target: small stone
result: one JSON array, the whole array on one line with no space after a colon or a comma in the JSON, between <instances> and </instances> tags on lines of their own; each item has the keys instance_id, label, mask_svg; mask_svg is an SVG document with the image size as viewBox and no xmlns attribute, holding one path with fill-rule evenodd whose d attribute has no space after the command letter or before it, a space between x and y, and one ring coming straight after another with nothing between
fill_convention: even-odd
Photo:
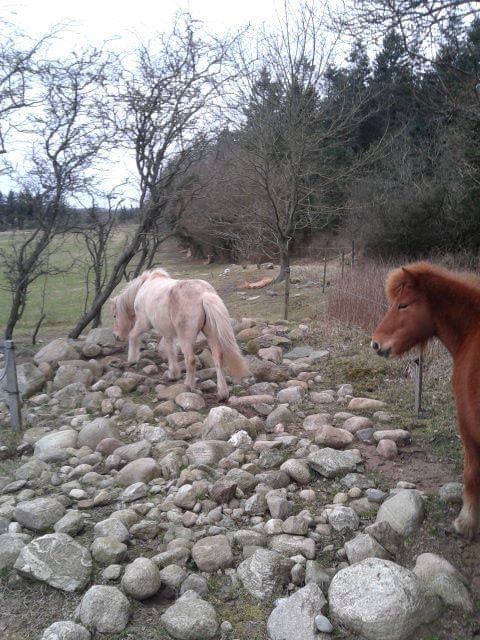
<instances>
[{"instance_id":1,"label":"small stone","mask_svg":"<svg viewBox=\"0 0 480 640\"><path fill-rule=\"evenodd\" d=\"M334 628L328 619L324 615L320 614L315 617L315 624L317 629L320 633L324 633L328 634L333 632Z\"/></svg>"}]
</instances>

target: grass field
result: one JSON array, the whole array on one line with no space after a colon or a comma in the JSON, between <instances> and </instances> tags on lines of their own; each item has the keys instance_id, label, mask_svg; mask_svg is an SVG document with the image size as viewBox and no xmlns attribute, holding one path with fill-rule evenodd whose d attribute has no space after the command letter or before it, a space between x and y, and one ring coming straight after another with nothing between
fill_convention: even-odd
<instances>
[{"instance_id":1,"label":"grass field","mask_svg":"<svg viewBox=\"0 0 480 640\"><path fill-rule=\"evenodd\" d=\"M55 241L48 265L57 270L58 274L49 276L47 280L42 277L32 284L25 313L15 330L15 337L26 337L31 334L39 319L42 306L42 297L45 296L45 318L39 334L41 340L42 334L49 335L54 331L59 335L66 335L83 313L87 294L87 277L88 265L86 249L79 236L69 235L62 241ZM283 317L284 309L284 285L280 284L257 290L247 291L241 287L247 281L251 282L270 275L275 275L276 271L259 269L253 264L244 269L239 265L218 264L204 265L201 261L186 258L173 240L161 246L155 263L169 270L172 276L182 278L202 278L213 284L226 303L232 316L242 317L251 316L272 319ZM300 280L300 286L292 284L289 317L295 321L317 314L325 306L325 297L318 285L324 267L309 260L308 265L300 261L292 266L292 278ZM0 264L0 326L5 327L10 307L10 294L4 268ZM110 262L114 260L124 243L129 231L128 227L123 227L115 233L110 252ZM12 243L12 233L0 233L0 250L8 250ZM105 309L103 324L108 324L110 320L109 309ZM306 281L316 282L317 286L302 287ZM227 266L230 273L226 277L221 276Z\"/></svg>"}]
</instances>

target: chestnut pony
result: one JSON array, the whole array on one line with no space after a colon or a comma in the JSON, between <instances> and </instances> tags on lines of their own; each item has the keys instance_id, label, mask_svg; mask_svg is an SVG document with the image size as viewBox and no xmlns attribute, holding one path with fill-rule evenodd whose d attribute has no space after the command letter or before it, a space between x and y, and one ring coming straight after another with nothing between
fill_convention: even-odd
<instances>
[{"instance_id":1,"label":"chestnut pony","mask_svg":"<svg viewBox=\"0 0 480 640\"><path fill-rule=\"evenodd\" d=\"M177 380L180 376L180 369L177 360L177 341L184 356L186 371L186 384L192 391L195 387L195 365L194 345L199 333L203 332L210 347L217 374L217 388L219 400L226 400L229 396L229 392L222 368L224 361L235 379L240 379L248 374L248 368L235 339L228 311L213 287L204 280L174 280L164 269L156 269L146 272L129 283L119 295L111 299L114 321L113 331L117 338L129 341L128 362L137 363L140 356L140 341L141 335L152 328L163 337L158 349L164 351L168 359L169 368L168 373L170 380Z\"/></svg>"},{"instance_id":2,"label":"chestnut pony","mask_svg":"<svg viewBox=\"0 0 480 640\"><path fill-rule=\"evenodd\" d=\"M371 346L380 356L401 355L416 345L426 343L431 337L437 337L449 351L453 359L453 371L452 382L456 405L459 429L464 447L464 485L463 506L455 522L456 531L470 539L476 535L480 519L480 292L480 279L472 275L455 273L441 267L425 262L418 262L394 270L388 275L385 286L386 294L391 306L373 334Z\"/></svg>"}]
</instances>

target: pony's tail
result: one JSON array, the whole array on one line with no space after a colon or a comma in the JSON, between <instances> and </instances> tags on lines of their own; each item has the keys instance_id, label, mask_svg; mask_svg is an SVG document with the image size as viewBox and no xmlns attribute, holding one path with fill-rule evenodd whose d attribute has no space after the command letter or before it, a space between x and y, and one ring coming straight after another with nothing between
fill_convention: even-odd
<instances>
[{"instance_id":1,"label":"pony's tail","mask_svg":"<svg viewBox=\"0 0 480 640\"><path fill-rule=\"evenodd\" d=\"M244 377L248 376L250 372L247 364L241 353L232 328L228 311L220 297L215 292L208 292L203 295L202 301L206 316L206 323L214 333L220 344L223 358L233 378L237 381Z\"/></svg>"}]
</instances>

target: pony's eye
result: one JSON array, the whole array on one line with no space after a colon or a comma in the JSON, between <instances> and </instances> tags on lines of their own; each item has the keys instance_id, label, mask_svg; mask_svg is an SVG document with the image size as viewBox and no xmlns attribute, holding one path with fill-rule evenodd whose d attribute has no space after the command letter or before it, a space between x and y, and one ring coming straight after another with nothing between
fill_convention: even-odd
<instances>
[{"instance_id":1,"label":"pony's eye","mask_svg":"<svg viewBox=\"0 0 480 640\"><path fill-rule=\"evenodd\" d=\"M406 303L401 303L399 304L398 305L398 309L404 309L408 307L409 305Z\"/></svg>"}]
</instances>

